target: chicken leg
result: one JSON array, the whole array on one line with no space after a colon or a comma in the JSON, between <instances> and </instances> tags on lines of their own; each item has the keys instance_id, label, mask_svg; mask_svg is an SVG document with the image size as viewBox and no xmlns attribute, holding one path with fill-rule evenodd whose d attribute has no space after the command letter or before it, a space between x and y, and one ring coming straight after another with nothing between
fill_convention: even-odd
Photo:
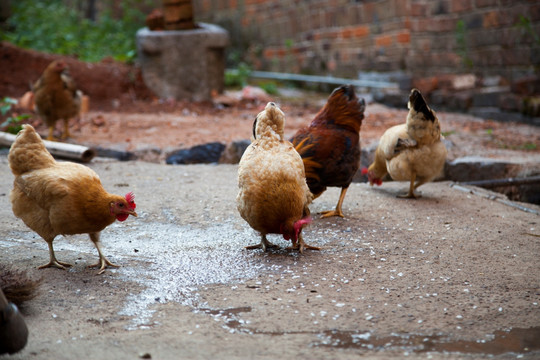
<instances>
[{"instance_id":1,"label":"chicken leg","mask_svg":"<svg viewBox=\"0 0 540 360\"><path fill-rule=\"evenodd\" d=\"M413 191L420 186L426 182L420 179L415 185L416 175L417 174L413 173L410 181L409 192L406 194L401 195L397 195L398 198L412 198L416 199L422 197L420 194L417 194Z\"/></svg>"},{"instance_id":2,"label":"chicken leg","mask_svg":"<svg viewBox=\"0 0 540 360\"><path fill-rule=\"evenodd\" d=\"M101 244L99 239L100 235L100 233L90 233L89 235L97 250L99 255L99 259L98 263L91 265L87 266L90 268L95 267L99 267L98 275L102 274L107 266L115 267L117 268L121 266L110 262L103 254L101 250Z\"/></svg>"},{"instance_id":3,"label":"chicken leg","mask_svg":"<svg viewBox=\"0 0 540 360\"><path fill-rule=\"evenodd\" d=\"M261 248L265 252L270 248L279 248L279 246L274 244L273 244L267 240L266 235L262 235L261 241L259 244L247 246L246 245L245 249L257 249Z\"/></svg>"},{"instance_id":4,"label":"chicken leg","mask_svg":"<svg viewBox=\"0 0 540 360\"><path fill-rule=\"evenodd\" d=\"M302 233L299 233L298 238L298 242L293 242L293 245L291 246L286 249L297 250L302 254L304 249L316 250L320 250L320 248L318 247L312 246L305 243L301 234Z\"/></svg>"},{"instance_id":5,"label":"chicken leg","mask_svg":"<svg viewBox=\"0 0 540 360\"><path fill-rule=\"evenodd\" d=\"M64 128L63 135L62 133L61 139L65 139L64 140L70 137L69 126L69 119L65 119L64 122Z\"/></svg>"},{"instance_id":6,"label":"chicken leg","mask_svg":"<svg viewBox=\"0 0 540 360\"><path fill-rule=\"evenodd\" d=\"M54 267L65 270L67 266L68 267L71 267L72 265L68 263L58 261L55 256L54 250L53 247L53 241L54 239L50 240L46 240L47 244L48 244L49 250L50 259L49 263L39 266L38 269L41 269L50 267Z\"/></svg>"},{"instance_id":7,"label":"chicken leg","mask_svg":"<svg viewBox=\"0 0 540 360\"><path fill-rule=\"evenodd\" d=\"M322 212L322 214L321 218L325 218L335 216L344 217L344 215L342 211L342 204L344 200L344 198L348 189L348 187L342 187L342 188L338 202L336 206L335 210L326 211Z\"/></svg>"},{"instance_id":8,"label":"chicken leg","mask_svg":"<svg viewBox=\"0 0 540 360\"><path fill-rule=\"evenodd\" d=\"M46 139L46 140L53 141L54 141L54 137L53 134L54 130L54 126L49 126L48 129L49 129L47 138Z\"/></svg>"}]
</instances>

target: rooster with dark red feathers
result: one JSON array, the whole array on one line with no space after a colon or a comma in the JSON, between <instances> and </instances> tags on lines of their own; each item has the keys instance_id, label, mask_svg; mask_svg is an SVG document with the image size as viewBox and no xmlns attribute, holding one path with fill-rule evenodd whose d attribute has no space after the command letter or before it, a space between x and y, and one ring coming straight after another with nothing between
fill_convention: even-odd
<instances>
[{"instance_id":1,"label":"rooster with dark red feathers","mask_svg":"<svg viewBox=\"0 0 540 360\"><path fill-rule=\"evenodd\" d=\"M353 86L345 85L338 88L333 91L324 107L319 111L310 125L299 130L293 137L291 141L303 160L308 185L315 198L319 196L329 187L341 187L341 193L335 209L323 212L323 217L339 216L343 218L342 206L347 190L360 164L360 147L359 134L365 110L365 100L357 97Z\"/></svg>"}]
</instances>

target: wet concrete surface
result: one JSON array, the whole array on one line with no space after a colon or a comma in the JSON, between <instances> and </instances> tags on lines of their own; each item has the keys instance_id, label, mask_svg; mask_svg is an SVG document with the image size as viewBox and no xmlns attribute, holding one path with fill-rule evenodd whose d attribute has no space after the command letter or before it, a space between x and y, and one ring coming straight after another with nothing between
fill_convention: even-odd
<instances>
[{"instance_id":1,"label":"wet concrete surface","mask_svg":"<svg viewBox=\"0 0 540 360\"><path fill-rule=\"evenodd\" d=\"M261 240L237 214L235 199L237 191L235 165L203 165L171 166L138 162L120 162L97 159L90 166L99 173L106 188L115 193L135 192L139 217L111 225L102 232L103 252L121 268L107 270L102 276L85 266L96 262L97 254L87 235L59 237L54 242L58 259L75 265L68 271L35 268L48 260L47 244L12 215L8 195L13 179L4 156L0 158L0 260L43 279L39 295L22 308L31 332L27 348L8 359L138 358L179 359L300 358L304 359L395 358L457 359L466 358L540 358L540 263L539 216L475 195L453 189L448 182L428 184L419 189L423 197L417 200L396 199L395 195L406 190L407 183L385 183L380 189L353 183L343 204L346 218L316 219L304 232L305 242L322 247L322 251L306 251L303 255L284 249L290 244L275 235L268 238L283 248L272 252L247 251L243 247ZM310 206L313 213L335 207L340 190L331 188ZM536 211L540 207L525 204Z\"/></svg>"}]
</instances>

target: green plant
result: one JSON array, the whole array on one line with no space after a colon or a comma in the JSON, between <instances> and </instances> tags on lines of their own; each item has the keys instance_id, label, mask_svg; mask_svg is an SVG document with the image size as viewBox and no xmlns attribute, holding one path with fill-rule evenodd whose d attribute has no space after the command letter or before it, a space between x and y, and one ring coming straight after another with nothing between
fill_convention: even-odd
<instances>
[{"instance_id":1,"label":"green plant","mask_svg":"<svg viewBox=\"0 0 540 360\"><path fill-rule=\"evenodd\" d=\"M232 69L225 71L225 87L243 87L247 85L247 81L251 73L251 68L245 63L241 62L236 69Z\"/></svg>"},{"instance_id":2,"label":"green plant","mask_svg":"<svg viewBox=\"0 0 540 360\"><path fill-rule=\"evenodd\" d=\"M4 130L9 133L16 134L22 129L22 121L30 117L30 115L26 114L13 114L12 116L8 116L4 122L0 124L0 128ZM17 104L17 100L13 98L5 97L0 102L0 112L1 116L5 116L11 110L13 106Z\"/></svg>"},{"instance_id":3,"label":"green plant","mask_svg":"<svg viewBox=\"0 0 540 360\"><path fill-rule=\"evenodd\" d=\"M533 40L537 45L540 44L540 36L534 31L530 18L520 15L519 19L515 25L517 27L522 29L528 34L532 37Z\"/></svg>"},{"instance_id":4,"label":"green plant","mask_svg":"<svg viewBox=\"0 0 540 360\"><path fill-rule=\"evenodd\" d=\"M453 134L458 133L454 130L450 130L452 131L441 132L441 136L442 135L445 137L447 137Z\"/></svg>"},{"instance_id":5,"label":"green plant","mask_svg":"<svg viewBox=\"0 0 540 360\"><path fill-rule=\"evenodd\" d=\"M524 150L536 150L537 148L537 144L529 142L522 144L520 148Z\"/></svg>"},{"instance_id":6,"label":"green plant","mask_svg":"<svg viewBox=\"0 0 540 360\"><path fill-rule=\"evenodd\" d=\"M127 62L131 61L136 57L135 32L144 25L144 15L135 5L137 0L122 1L119 6L121 18L112 17L112 2L105 2L99 17L95 22L83 17L75 8L66 6L61 0L43 0L39 1L27 0L19 0L12 3L12 10L13 14L8 20L10 30L2 34L2 39L21 47L52 53L78 56L82 61L97 62L108 56L112 57L116 60Z\"/></svg>"},{"instance_id":7,"label":"green plant","mask_svg":"<svg viewBox=\"0 0 540 360\"><path fill-rule=\"evenodd\" d=\"M262 83L258 85L268 94L271 95L276 95L279 93L278 90L277 86L275 82L262 82Z\"/></svg>"},{"instance_id":8,"label":"green plant","mask_svg":"<svg viewBox=\"0 0 540 360\"><path fill-rule=\"evenodd\" d=\"M457 47L457 52L463 60L463 64L468 68L472 68L473 64L472 60L469 56L467 39L468 37L466 25L463 20L458 20L456 24L456 33L455 31Z\"/></svg>"}]
</instances>

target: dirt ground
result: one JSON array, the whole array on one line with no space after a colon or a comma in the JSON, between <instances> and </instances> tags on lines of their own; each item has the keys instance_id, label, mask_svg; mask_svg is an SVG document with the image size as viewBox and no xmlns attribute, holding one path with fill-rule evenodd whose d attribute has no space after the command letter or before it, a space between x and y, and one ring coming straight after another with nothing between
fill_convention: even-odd
<instances>
[{"instance_id":1,"label":"dirt ground","mask_svg":"<svg viewBox=\"0 0 540 360\"><path fill-rule=\"evenodd\" d=\"M445 181L422 186L423 198L414 201L395 198L397 193L405 191L406 183L388 183L377 189L358 183L352 184L343 206L347 218L318 219L306 228L304 237L307 243L322 247L322 251L308 251L302 255L284 250L267 253L243 250L243 246L258 242L259 238L239 216L235 207L237 165L203 165L171 166L141 162L120 162L97 159L89 165L99 173L106 188L115 193L135 192L139 217L113 224L102 233L103 248L108 258L122 266L99 275L86 267L98 258L87 236L58 237L54 244L58 258L75 265L69 271L35 268L48 260L46 244L11 213L8 195L12 181L5 156L0 158L0 206L0 261L28 271L31 276L43 279L38 296L22 307L30 330L29 343L21 353L5 358L22 359L71 359L76 358L229 359L250 358L353 359L360 355L375 359L402 358L451 359L474 358L536 358L540 357L539 216L479 196L459 191ZM310 207L314 213L334 207L340 190L331 188ZM274 235L270 240L285 248L288 243ZM537 212L539 207L526 205Z\"/></svg>"},{"instance_id":2,"label":"dirt ground","mask_svg":"<svg viewBox=\"0 0 540 360\"><path fill-rule=\"evenodd\" d=\"M165 157L175 150L215 141L227 144L231 142L250 138L253 119L267 104L263 101L246 101L240 100L232 107L225 107L218 104L174 102L164 104L156 102L138 102L132 107L127 106L117 111L107 111L93 110L86 114L79 120L71 120L71 137L68 142L91 146L134 152L141 159L154 162L164 162ZM516 123L506 123L483 119L468 115L440 111L439 116L447 142L450 160L471 155L507 159L519 157L523 159L540 159L540 129L532 125ZM292 136L300 127L307 125L326 101L327 94L283 90L284 93L268 99L278 103L286 114L286 137ZM404 122L407 115L406 104L400 109L391 108L377 103L370 103L367 108L361 131L361 144L365 147L373 146L385 130L391 126ZM32 116L33 123L43 136L48 132L37 116ZM233 98L241 98L238 91L228 91L229 96ZM56 135L60 137L62 126L59 122Z\"/></svg>"}]
</instances>

